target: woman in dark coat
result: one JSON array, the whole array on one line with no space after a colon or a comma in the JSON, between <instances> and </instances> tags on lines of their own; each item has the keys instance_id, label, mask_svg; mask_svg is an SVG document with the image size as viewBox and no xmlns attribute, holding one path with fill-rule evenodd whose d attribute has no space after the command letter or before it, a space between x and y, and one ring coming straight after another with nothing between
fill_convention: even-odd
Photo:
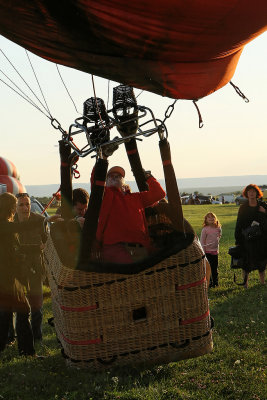
<instances>
[{"instance_id":1,"label":"woman in dark coat","mask_svg":"<svg viewBox=\"0 0 267 400\"><path fill-rule=\"evenodd\" d=\"M235 235L236 245L241 245L241 250L243 262L243 267L244 287L248 287L248 274L253 270L258 270L261 284L265 284L265 272L267 260L267 204L259 200L264 196L260 189L257 185L251 184L245 187L242 194L249 200L246 203L240 206L238 213L235 231ZM250 226L260 227L260 234L249 237L249 231L251 230Z\"/></svg>"},{"instance_id":2,"label":"woman in dark coat","mask_svg":"<svg viewBox=\"0 0 267 400\"><path fill-rule=\"evenodd\" d=\"M8 330L13 316L13 312L17 312L16 326L19 354L27 356L36 354L33 343L33 336L31 326L29 320L30 307L24 293L24 289L19 280L20 273L19 269L20 265L19 257L21 256L19 242L16 233L33 228L33 223L14 223L13 221L16 210L17 199L13 194L5 193L0 196L0 352L4 350L8 339ZM36 229L36 222L34 226Z\"/></svg>"}]
</instances>

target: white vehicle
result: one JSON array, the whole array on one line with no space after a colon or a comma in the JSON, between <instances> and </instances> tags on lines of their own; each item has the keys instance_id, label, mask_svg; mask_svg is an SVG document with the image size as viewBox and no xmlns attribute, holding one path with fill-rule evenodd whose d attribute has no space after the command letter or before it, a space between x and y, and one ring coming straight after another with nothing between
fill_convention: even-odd
<instances>
[{"instance_id":1,"label":"white vehicle","mask_svg":"<svg viewBox=\"0 0 267 400\"><path fill-rule=\"evenodd\" d=\"M218 196L219 201L221 201L221 203L227 203L225 204L231 203L235 203L235 197L232 193L231 195L222 195Z\"/></svg>"},{"instance_id":2,"label":"white vehicle","mask_svg":"<svg viewBox=\"0 0 267 400\"><path fill-rule=\"evenodd\" d=\"M221 201L212 199L211 202L213 204L222 204L222 202Z\"/></svg>"},{"instance_id":3,"label":"white vehicle","mask_svg":"<svg viewBox=\"0 0 267 400\"><path fill-rule=\"evenodd\" d=\"M38 200L32 196L30 197L31 201L31 212L34 212L39 214L43 214L45 218L46 217L49 217L49 215L45 210L43 213L44 208Z\"/></svg>"},{"instance_id":4,"label":"white vehicle","mask_svg":"<svg viewBox=\"0 0 267 400\"><path fill-rule=\"evenodd\" d=\"M212 204L212 196L210 195L196 195L198 196L194 196L194 198L198 197L200 204Z\"/></svg>"}]
</instances>

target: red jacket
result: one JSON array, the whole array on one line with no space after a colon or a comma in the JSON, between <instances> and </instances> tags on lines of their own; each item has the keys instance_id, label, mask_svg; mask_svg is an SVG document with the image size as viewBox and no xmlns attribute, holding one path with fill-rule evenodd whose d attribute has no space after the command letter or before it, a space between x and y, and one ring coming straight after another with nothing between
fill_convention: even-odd
<instances>
[{"instance_id":1,"label":"red jacket","mask_svg":"<svg viewBox=\"0 0 267 400\"><path fill-rule=\"evenodd\" d=\"M160 200L166 195L160 184L151 176L147 181L149 187L148 191L133 193L124 193L115 187L105 187L105 191L101 208L96 237L98 241L102 242L104 244L113 244L122 242L137 243L141 244L146 247L149 247L150 242L144 212L145 208L153 205Z\"/></svg>"}]
</instances>

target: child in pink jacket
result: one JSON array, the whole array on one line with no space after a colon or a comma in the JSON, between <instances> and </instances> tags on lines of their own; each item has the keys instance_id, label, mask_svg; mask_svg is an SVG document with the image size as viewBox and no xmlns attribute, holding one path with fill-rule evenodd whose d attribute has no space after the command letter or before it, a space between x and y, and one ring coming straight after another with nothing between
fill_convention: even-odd
<instances>
[{"instance_id":1,"label":"child in pink jacket","mask_svg":"<svg viewBox=\"0 0 267 400\"><path fill-rule=\"evenodd\" d=\"M214 213L209 212L209 213L205 215L203 225L203 229L202 229L200 241L211 267L211 274L210 287L214 287L218 286L218 263L219 243L222 233L221 225L218 219Z\"/></svg>"}]
</instances>

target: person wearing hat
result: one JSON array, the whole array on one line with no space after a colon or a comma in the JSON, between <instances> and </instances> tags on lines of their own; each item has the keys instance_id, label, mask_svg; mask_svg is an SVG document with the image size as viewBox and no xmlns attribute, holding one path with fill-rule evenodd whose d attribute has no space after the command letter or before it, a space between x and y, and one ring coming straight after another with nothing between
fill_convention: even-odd
<instances>
[{"instance_id":1,"label":"person wearing hat","mask_svg":"<svg viewBox=\"0 0 267 400\"><path fill-rule=\"evenodd\" d=\"M145 208L153 205L165 197L165 192L161 186L150 173L146 173L146 177L149 189L148 191L132 193L129 189L124 180L125 176L125 170L119 166L115 166L108 170L105 190L99 218L96 238L101 246L101 257L103 262L122 263L131 263L142 259L149 255L152 249L145 217Z\"/></svg>"}]
</instances>

